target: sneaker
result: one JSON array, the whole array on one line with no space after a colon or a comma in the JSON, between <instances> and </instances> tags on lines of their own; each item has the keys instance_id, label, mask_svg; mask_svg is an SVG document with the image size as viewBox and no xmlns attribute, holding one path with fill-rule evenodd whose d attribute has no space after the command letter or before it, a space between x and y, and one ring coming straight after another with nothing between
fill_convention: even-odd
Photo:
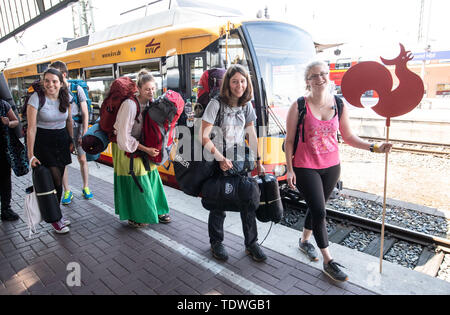
<instances>
[{"instance_id":1,"label":"sneaker","mask_svg":"<svg viewBox=\"0 0 450 315\"><path fill-rule=\"evenodd\" d=\"M59 223L61 222L55 222L50 224L52 225L52 226L55 232L55 233L60 234L64 234L69 232L70 231L69 227L65 226L66 225Z\"/></svg>"},{"instance_id":2,"label":"sneaker","mask_svg":"<svg viewBox=\"0 0 450 315\"><path fill-rule=\"evenodd\" d=\"M63 205L67 205L70 204L73 198L73 193L70 191L65 191L64 194L64 198L63 196L62 203Z\"/></svg>"},{"instance_id":3,"label":"sneaker","mask_svg":"<svg viewBox=\"0 0 450 315\"><path fill-rule=\"evenodd\" d=\"M224 261L228 260L229 257L227 252L223 244L219 242L220 243L211 244L211 250L213 257L219 260Z\"/></svg>"},{"instance_id":4,"label":"sneaker","mask_svg":"<svg viewBox=\"0 0 450 315\"><path fill-rule=\"evenodd\" d=\"M319 259L316 251L314 247L310 242L306 241L307 242L302 242L300 238L299 243L299 249L312 261L318 261Z\"/></svg>"},{"instance_id":5,"label":"sneaker","mask_svg":"<svg viewBox=\"0 0 450 315\"><path fill-rule=\"evenodd\" d=\"M16 214L11 208L7 208L7 209L1 211L1 215L0 217L2 221L15 221L19 219L19 215Z\"/></svg>"},{"instance_id":6,"label":"sneaker","mask_svg":"<svg viewBox=\"0 0 450 315\"><path fill-rule=\"evenodd\" d=\"M259 245L260 244L255 243L254 244L246 248L246 254L251 255L252 259L258 262L266 261L267 257L264 253Z\"/></svg>"},{"instance_id":7,"label":"sneaker","mask_svg":"<svg viewBox=\"0 0 450 315\"><path fill-rule=\"evenodd\" d=\"M348 276L339 268L339 266L345 268L345 267L336 262L335 263L332 259L328 264L324 264L324 273L329 276L332 280L343 282L348 280Z\"/></svg>"},{"instance_id":8,"label":"sneaker","mask_svg":"<svg viewBox=\"0 0 450 315\"><path fill-rule=\"evenodd\" d=\"M86 187L82 189L82 191L84 198L89 200L93 198L93 195L90 190L89 187Z\"/></svg>"},{"instance_id":9,"label":"sneaker","mask_svg":"<svg viewBox=\"0 0 450 315\"><path fill-rule=\"evenodd\" d=\"M65 218L63 218L63 223L66 227L67 226L71 225L71 221Z\"/></svg>"}]
</instances>

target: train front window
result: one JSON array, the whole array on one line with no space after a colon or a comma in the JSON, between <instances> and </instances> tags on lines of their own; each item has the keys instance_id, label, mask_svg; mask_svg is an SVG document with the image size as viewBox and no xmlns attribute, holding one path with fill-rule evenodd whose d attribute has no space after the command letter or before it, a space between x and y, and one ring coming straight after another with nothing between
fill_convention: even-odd
<instances>
[{"instance_id":1,"label":"train front window","mask_svg":"<svg viewBox=\"0 0 450 315\"><path fill-rule=\"evenodd\" d=\"M274 113L285 125L286 116L290 105L300 96L304 94L306 85L303 76L306 64L314 58L315 54L315 47L310 35L296 26L275 22L249 22L244 24L255 53L261 75L264 81L268 104L272 108ZM269 134L276 134L281 131L277 128L273 117L269 114Z\"/></svg>"}]
</instances>

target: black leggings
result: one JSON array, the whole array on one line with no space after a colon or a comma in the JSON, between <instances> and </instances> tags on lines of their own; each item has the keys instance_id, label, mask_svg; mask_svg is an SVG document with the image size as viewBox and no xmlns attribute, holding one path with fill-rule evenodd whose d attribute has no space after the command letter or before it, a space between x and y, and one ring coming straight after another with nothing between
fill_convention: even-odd
<instances>
[{"instance_id":1,"label":"black leggings","mask_svg":"<svg viewBox=\"0 0 450 315\"><path fill-rule=\"evenodd\" d=\"M62 179L64 174L65 168L66 167L61 167L53 166L47 168L50 170L57 195L58 203L61 201L63 187L62 186Z\"/></svg>"},{"instance_id":2,"label":"black leggings","mask_svg":"<svg viewBox=\"0 0 450 315\"><path fill-rule=\"evenodd\" d=\"M296 186L303 195L308 207L305 222L304 228L312 231L318 246L321 249L327 248L329 245L325 219L326 215L325 205L335 186L340 176L340 164L324 169L293 168L296 176Z\"/></svg>"}]
</instances>

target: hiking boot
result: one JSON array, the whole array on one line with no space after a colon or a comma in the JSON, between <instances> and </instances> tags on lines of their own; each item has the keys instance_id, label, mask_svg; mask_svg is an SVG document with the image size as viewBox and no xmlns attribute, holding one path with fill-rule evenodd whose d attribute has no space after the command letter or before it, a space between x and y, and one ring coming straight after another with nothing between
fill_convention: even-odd
<instances>
[{"instance_id":1,"label":"hiking boot","mask_svg":"<svg viewBox=\"0 0 450 315\"><path fill-rule=\"evenodd\" d=\"M84 198L89 200L93 198L93 195L90 190L89 187L84 187L82 191Z\"/></svg>"},{"instance_id":2,"label":"hiking boot","mask_svg":"<svg viewBox=\"0 0 450 315\"><path fill-rule=\"evenodd\" d=\"M62 205L66 205L70 204L73 198L73 193L69 190L64 192L64 196L62 200Z\"/></svg>"},{"instance_id":3,"label":"hiking boot","mask_svg":"<svg viewBox=\"0 0 450 315\"><path fill-rule=\"evenodd\" d=\"M267 257L264 253L259 245L260 244L255 243L250 246L246 248L246 254L251 255L252 259L258 262L266 261Z\"/></svg>"},{"instance_id":4,"label":"hiking boot","mask_svg":"<svg viewBox=\"0 0 450 315\"><path fill-rule=\"evenodd\" d=\"M348 276L339 268L339 266L345 268L345 267L336 262L332 260L327 264L324 263L324 273L329 276L332 280L343 282L348 280Z\"/></svg>"},{"instance_id":5,"label":"hiking boot","mask_svg":"<svg viewBox=\"0 0 450 315\"><path fill-rule=\"evenodd\" d=\"M316 251L313 245L308 241L302 242L300 238L299 243L299 249L312 261L318 261L319 259Z\"/></svg>"},{"instance_id":6,"label":"hiking boot","mask_svg":"<svg viewBox=\"0 0 450 315\"><path fill-rule=\"evenodd\" d=\"M10 208L8 208L4 210L1 210L1 220L4 221L15 221L19 219L19 215L18 215Z\"/></svg>"},{"instance_id":7,"label":"hiking boot","mask_svg":"<svg viewBox=\"0 0 450 315\"><path fill-rule=\"evenodd\" d=\"M219 260L224 261L228 260L228 254L223 244L219 242L220 243L211 244L211 250L213 257Z\"/></svg>"}]
</instances>

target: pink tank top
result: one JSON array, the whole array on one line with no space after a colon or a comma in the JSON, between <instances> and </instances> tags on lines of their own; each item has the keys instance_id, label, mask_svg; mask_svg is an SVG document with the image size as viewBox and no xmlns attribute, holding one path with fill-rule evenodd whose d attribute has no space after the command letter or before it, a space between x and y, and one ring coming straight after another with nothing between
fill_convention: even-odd
<instances>
[{"instance_id":1,"label":"pink tank top","mask_svg":"<svg viewBox=\"0 0 450 315\"><path fill-rule=\"evenodd\" d=\"M340 163L337 138L337 132L339 128L339 121L337 113L333 118L327 121L323 121L316 118L311 112L307 102L305 103L307 111L304 120L305 142L302 141L302 125L300 125L298 146L294 155L293 166L299 168L322 169L328 168L336 165Z\"/></svg>"}]
</instances>

